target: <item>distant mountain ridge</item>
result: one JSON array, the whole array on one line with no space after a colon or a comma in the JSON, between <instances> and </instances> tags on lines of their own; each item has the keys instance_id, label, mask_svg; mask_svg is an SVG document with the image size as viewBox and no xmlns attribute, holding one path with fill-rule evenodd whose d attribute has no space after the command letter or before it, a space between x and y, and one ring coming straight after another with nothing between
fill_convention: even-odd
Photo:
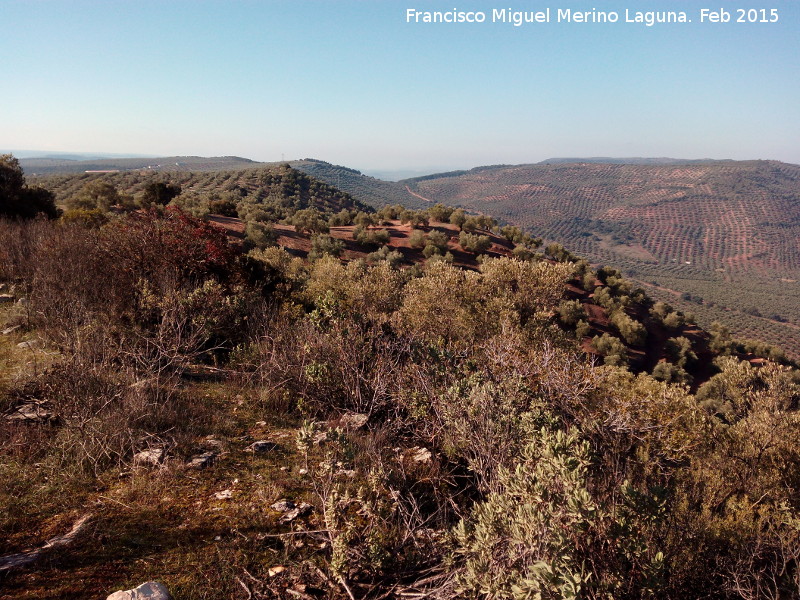
<instances>
[{"instance_id":1,"label":"distant mountain ridge","mask_svg":"<svg viewBox=\"0 0 800 600\"><path fill-rule=\"evenodd\" d=\"M27 175L43 175L77 173L102 170L125 170L147 169L163 171L208 171L227 170L259 167L267 164L236 156L210 157L188 156L173 156L169 157L100 158L87 160L76 160L68 158L48 157L25 158L19 159L20 164Z\"/></svg>"},{"instance_id":2,"label":"distant mountain ridge","mask_svg":"<svg viewBox=\"0 0 800 600\"><path fill-rule=\"evenodd\" d=\"M678 165L729 163L736 162L730 159L712 159L708 158L698 159L683 159L664 157L636 157L618 158L610 157L570 158L550 158L535 164L588 163L617 164L642 165Z\"/></svg>"}]
</instances>

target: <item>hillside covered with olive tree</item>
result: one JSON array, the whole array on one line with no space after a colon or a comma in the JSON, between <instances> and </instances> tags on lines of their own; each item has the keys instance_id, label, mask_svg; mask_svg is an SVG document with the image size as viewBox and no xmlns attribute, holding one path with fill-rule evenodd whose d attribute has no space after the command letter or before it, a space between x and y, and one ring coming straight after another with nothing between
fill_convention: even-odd
<instances>
[{"instance_id":1,"label":"hillside covered with olive tree","mask_svg":"<svg viewBox=\"0 0 800 600\"><path fill-rule=\"evenodd\" d=\"M287 166L224 176L225 193L200 188L204 175L108 174L55 181L37 195L51 218L26 219L13 212L30 189L12 160L4 157L0 259L2 334L0 338L0 586L8 597L95 598L157 578L178 598L707 598L793 597L800 593L800 378L795 366L776 348L739 344L721 324L706 332L688 314L655 300L613 268L596 269L568 249L488 216L436 203L422 210L389 205L377 211Z\"/></svg>"},{"instance_id":2,"label":"hillside covered with olive tree","mask_svg":"<svg viewBox=\"0 0 800 600\"><path fill-rule=\"evenodd\" d=\"M706 328L715 320L726 324L741 338L757 339L782 346L796 358L800 351L800 166L772 161L683 161L668 159L556 159L532 165L504 165L425 176L393 183L384 182L320 161L299 162L296 167L335 185L374 206L398 202L420 208L439 202L493 215L502 221L530 229L545 240L558 242L597 265L611 265L647 289L650 295L693 313Z\"/></svg>"}]
</instances>

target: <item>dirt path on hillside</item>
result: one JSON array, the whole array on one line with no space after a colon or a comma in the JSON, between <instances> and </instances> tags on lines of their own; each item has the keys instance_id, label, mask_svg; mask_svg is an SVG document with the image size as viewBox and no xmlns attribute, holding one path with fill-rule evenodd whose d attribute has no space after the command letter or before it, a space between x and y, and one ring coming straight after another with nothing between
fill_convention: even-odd
<instances>
[{"instance_id":1,"label":"dirt path on hillside","mask_svg":"<svg viewBox=\"0 0 800 600\"><path fill-rule=\"evenodd\" d=\"M424 201L428 202L433 203L434 201L421 195L414 192L410 189L408 185L405 185L405 188L409 194Z\"/></svg>"}]
</instances>

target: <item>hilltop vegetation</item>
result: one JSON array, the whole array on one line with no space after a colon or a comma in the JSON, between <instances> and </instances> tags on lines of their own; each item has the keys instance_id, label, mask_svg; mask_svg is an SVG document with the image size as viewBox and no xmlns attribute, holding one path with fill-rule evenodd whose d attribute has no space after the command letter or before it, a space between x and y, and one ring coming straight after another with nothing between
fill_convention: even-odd
<instances>
[{"instance_id":1,"label":"hilltop vegetation","mask_svg":"<svg viewBox=\"0 0 800 600\"><path fill-rule=\"evenodd\" d=\"M161 204L172 202L196 216L206 216L211 210L235 213L240 204L250 206L256 205L275 219L286 217L300 209L311 208L334 212L345 209L370 210L349 195L291 168L286 164L230 171L174 171L164 172L139 169L114 173L69 175L54 175L33 178L36 183L52 192L58 204L66 208L105 208L116 203L127 209L158 200L152 193L159 186L171 186L178 193ZM100 207L95 200L83 201L101 186L107 190L108 206Z\"/></svg>"},{"instance_id":2,"label":"hilltop vegetation","mask_svg":"<svg viewBox=\"0 0 800 600\"><path fill-rule=\"evenodd\" d=\"M5 364L0 410L0 525L6 554L37 546L88 513L90 526L73 545L26 569L1 571L4 594L85 599L158 577L180 598L368 598L425 596L433 598L789 598L800 592L800 376L773 348L773 360L750 361L722 327L704 333L683 313L651 299L613 268L595 270L558 244L546 244L515 227L495 228L493 219L440 205L421 211L392 206L371 212L289 168L262 173L241 197L181 201L187 181L146 179L104 178L61 195L65 203L92 202L104 218L0 223L0 276L9 299L0 309L11 330L0 337ZM211 217L228 230L179 210L182 202L201 214L215 204L239 215ZM99 180L141 208L126 210L124 198L105 208ZM224 181L245 187L248 173Z\"/></svg>"}]
</instances>

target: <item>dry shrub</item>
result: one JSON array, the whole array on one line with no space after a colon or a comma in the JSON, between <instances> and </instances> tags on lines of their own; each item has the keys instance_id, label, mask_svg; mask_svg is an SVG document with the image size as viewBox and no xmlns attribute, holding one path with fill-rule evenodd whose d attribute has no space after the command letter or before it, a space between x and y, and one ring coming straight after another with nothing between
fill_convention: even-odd
<instances>
[{"instance_id":1,"label":"dry shrub","mask_svg":"<svg viewBox=\"0 0 800 600\"><path fill-rule=\"evenodd\" d=\"M404 357L407 352L407 344L375 325L346 323L339 321L324 307L307 317L298 319L284 312L267 324L255 337L247 351L248 368L253 371L252 382L266 396L289 394L305 413L325 416L331 413L351 412L386 415L392 408L392 394L397 386Z\"/></svg>"},{"instance_id":2,"label":"dry shrub","mask_svg":"<svg viewBox=\"0 0 800 600\"><path fill-rule=\"evenodd\" d=\"M98 230L92 230L74 225L45 223L0 224L0 240L8 241L2 256L2 271L19 282L28 290L30 322L67 354L107 353L100 360L109 360L108 352L116 353L115 359L148 367L155 363L176 366L195 359L201 351L221 347L231 348L239 339L242 322L259 293L245 286L246 275L234 249L228 244L222 231L179 212L167 210L162 214L157 212L129 215Z\"/></svg>"},{"instance_id":3,"label":"dry shrub","mask_svg":"<svg viewBox=\"0 0 800 600\"><path fill-rule=\"evenodd\" d=\"M133 372L114 369L107 365L67 362L52 368L26 386L26 396L34 398L57 416L56 424L24 424L27 434L25 442L28 454L27 460L44 459L55 469L69 469L74 468L97 475L109 467L118 466L128 462L135 451L154 445L167 446L172 438L169 432L175 429L178 419L177 395L174 382L160 380L138 380ZM5 435L16 433L7 426L2 429Z\"/></svg>"}]
</instances>

